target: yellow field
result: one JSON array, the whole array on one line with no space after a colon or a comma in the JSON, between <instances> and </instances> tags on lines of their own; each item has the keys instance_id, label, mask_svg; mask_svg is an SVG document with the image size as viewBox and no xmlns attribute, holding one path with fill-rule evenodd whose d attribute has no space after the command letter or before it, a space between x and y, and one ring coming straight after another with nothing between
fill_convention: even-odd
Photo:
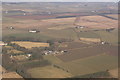
<instances>
[{"instance_id":1,"label":"yellow field","mask_svg":"<svg viewBox=\"0 0 120 80\"><path fill-rule=\"evenodd\" d=\"M49 43L45 43L35 42L21 41L14 41L10 43L14 43L20 45L22 47L28 48L29 49L33 47L49 47Z\"/></svg>"},{"instance_id":2,"label":"yellow field","mask_svg":"<svg viewBox=\"0 0 120 80\"><path fill-rule=\"evenodd\" d=\"M83 41L94 42L100 42L102 41L98 38L81 38L79 39Z\"/></svg>"},{"instance_id":3,"label":"yellow field","mask_svg":"<svg viewBox=\"0 0 120 80\"><path fill-rule=\"evenodd\" d=\"M22 78L20 75L15 72L9 72L4 74L3 73L2 78ZM22 80L24 80L23 78Z\"/></svg>"},{"instance_id":4,"label":"yellow field","mask_svg":"<svg viewBox=\"0 0 120 80\"><path fill-rule=\"evenodd\" d=\"M118 78L118 70L120 69L116 68L118 69L113 69L109 71L110 75L115 78Z\"/></svg>"}]
</instances>

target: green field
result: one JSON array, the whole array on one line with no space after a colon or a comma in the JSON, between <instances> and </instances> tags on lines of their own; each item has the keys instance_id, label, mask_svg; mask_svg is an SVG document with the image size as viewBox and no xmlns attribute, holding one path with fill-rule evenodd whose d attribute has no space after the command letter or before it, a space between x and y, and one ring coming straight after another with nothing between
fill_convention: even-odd
<instances>
[{"instance_id":1,"label":"green field","mask_svg":"<svg viewBox=\"0 0 120 80\"><path fill-rule=\"evenodd\" d=\"M75 40L78 39L76 33L70 28L66 29L60 30L45 30L45 32L43 32L44 34L52 37L59 38L71 39Z\"/></svg>"},{"instance_id":2,"label":"green field","mask_svg":"<svg viewBox=\"0 0 120 80\"><path fill-rule=\"evenodd\" d=\"M26 38L30 39L28 38L38 39L42 41L44 41L51 40L52 38L52 40L56 38L54 38L40 33L30 33L27 31L26 31L12 30L14 31L10 30L8 30L8 33L6 33L3 35L3 39L5 37L15 37L22 40L23 39L28 39Z\"/></svg>"},{"instance_id":3,"label":"green field","mask_svg":"<svg viewBox=\"0 0 120 80\"><path fill-rule=\"evenodd\" d=\"M117 44L118 40L118 32L119 31L115 30L111 32L101 31L96 32L99 36L100 34L101 40L114 44Z\"/></svg>"},{"instance_id":4,"label":"green field","mask_svg":"<svg viewBox=\"0 0 120 80\"><path fill-rule=\"evenodd\" d=\"M56 68L52 66L44 66L46 67L41 67L29 69L28 72L29 73L31 74L32 78L60 78L71 77L72 75L71 74L60 69Z\"/></svg>"},{"instance_id":5,"label":"green field","mask_svg":"<svg viewBox=\"0 0 120 80\"><path fill-rule=\"evenodd\" d=\"M96 32L90 31L86 31L88 32L79 32L79 37L90 38L100 38L99 34L94 33Z\"/></svg>"},{"instance_id":6,"label":"green field","mask_svg":"<svg viewBox=\"0 0 120 80\"><path fill-rule=\"evenodd\" d=\"M15 30L3 30L4 31L3 33L3 37L8 36L13 36L23 38L21 37L25 38L26 37L40 39L45 40L54 39L58 39L62 38L63 39L67 39L78 40L78 36L77 35L72 29L68 28L69 29L57 30L49 30L45 29L47 30L40 32L42 33L33 34L35 33L28 33L28 31L26 30L17 30L19 29ZM90 32L92 31L88 32L90 31L86 32L79 32L79 37L83 37L84 39L84 37L91 38L99 38L103 41L110 42L108 43L116 44L118 41L118 30L115 30L111 32L102 31ZM5 32L7 31L7 33Z\"/></svg>"},{"instance_id":7,"label":"green field","mask_svg":"<svg viewBox=\"0 0 120 80\"><path fill-rule=\"evenodd\" d=\"M72 74L75 76L77 75L80 76L78 75L83 75L97 72L102 71L104 71L108 69L112 69L117 67L118 66L117 63L118 60L117 57L113 56L109 56L105 54L100 54L102 55L94 56L90 57L76 60L68 62L63 62L59 59L54 56L45 56L44 58L52 62L52 63L57 65L61 67L62 68L66 69L67 70Z\"/></svg>"}]
</instances>

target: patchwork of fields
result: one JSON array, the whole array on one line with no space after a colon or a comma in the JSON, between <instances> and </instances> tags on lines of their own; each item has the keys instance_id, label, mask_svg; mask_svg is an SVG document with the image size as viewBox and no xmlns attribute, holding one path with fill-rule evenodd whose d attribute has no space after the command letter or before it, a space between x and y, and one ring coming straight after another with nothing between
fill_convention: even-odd
<instances>
[{"instance_id":1,"label":"patchwork of fields","mask_svg":"<svg viewBox=\"0 0 120 80\"><path fill-rule=\"evenodd\" d=\"M99 54L101 55L93 56L89 57L75 60L67 62L64 62L57 58L58 57L52 56L45 56L46 59L52 62L52 63L57 65L61 67L62 68L66 69L67 70L75 76L76 75L80 76L78 75L83 75L97 72L102 71L106 71L104 70L110 69L108 70L116 68L118 66L117 64L117 60L118 62L117 56L110 56L103 53Z\"/></svg>"},{"instance_id":2,"label":"patchwork of fields","mask_svg":"<svg viewBox=\"0 0 120 80\"><path fill-rule=\"evenodd\" d=\"M59 42L57 46L56 48L55 46L56 51L66 51L65 53L57 55L42 55L44 59L49 61L51 63L49 66L41 67L37 67L29 69L26 71L34 78L62 78L79 76L88 74L97 73L101 72L102 71L110 70L110 72L111 73L115 71L111 71L112 70L116 69L118 66L118 51L117 47L118 39L118 24L117 20L112 19L102 16L98 15L86 16L82 16L78 17L81 18L76 22L74 21L78 18L74 17L64 18L50 18L54 16L34 16L36 15L29 16L31 15L23 16L15 16L13 15L8 17L3 17L3 39L9 37L13 39L15 38L15 39L19 41L13 41L10 43L14 43L20 45L18 46L24 47L28 49L32 49L34 47L51 47L51 45L46 41L52 40L57 42L58 41ZM98 40L100 41L96 43L89 43L82 41L80 41L80 38L100 39ZM14 50L9 50L9 52L7 53L18 54L23 52L18 50L12 49ZM35 29L41 32L38 33L29 33L28 31L34 29ZM108 33L106 30L108 28L112 28L113 27L116 29ZM85 28L76 28L75 29L76 25L83 26L85 26ZM117 15L114 15L110 14L109 16L117 19ZM19 59L23 59L26 57L21 55L21 56L15 58ZM103 45L99 42L103 41L104 41L108 43ZM35 41L39 40L39 42L29 42L30 39ZM14 27L13 31L12 29L11 31L10 26ZM67 40L62 42L58 40ZM115 76L118 74L112 74L111 75ZM63 16L63 14L60 15ZM68 40L69 42L66 41Z\"/></svg>"}]
</instances>

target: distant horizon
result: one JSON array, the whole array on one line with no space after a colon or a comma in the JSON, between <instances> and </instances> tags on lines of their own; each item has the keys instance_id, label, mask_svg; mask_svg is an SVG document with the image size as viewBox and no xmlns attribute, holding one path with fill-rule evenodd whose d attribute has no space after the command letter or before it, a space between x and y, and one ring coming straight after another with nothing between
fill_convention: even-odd
<instances>
[{"instance_id":1,"label":"distant horizon","mask_svg":"<svg viewBox=\"0 0 120 80\"><path fill-rule=\"evenodd\" d=\"M119 2L120 0L0 0L3 2Z\"/></svg>"}]
</instances>

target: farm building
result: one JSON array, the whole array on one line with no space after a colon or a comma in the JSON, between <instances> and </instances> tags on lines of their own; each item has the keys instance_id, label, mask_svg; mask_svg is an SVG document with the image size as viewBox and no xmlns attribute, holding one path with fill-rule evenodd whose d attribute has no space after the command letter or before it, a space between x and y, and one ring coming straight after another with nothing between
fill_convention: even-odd
<instances>
[{"instance_id":1,"label":"farm building","mask_svg":"<svg viewBox=\"0 0 120 80\"><path fill-rule=\"evenodd\" d=\"M26 14L27 13L23 13L24 17Z\"/></svg>"},{"instance_id":2,"label":"farm building","mask_svg":"<svg viewBox=\"0 0 120 80\"><path fill-rule=\"evenodd\" d=\"M33 29L34 30L29 30L29 33L35 33L40 32L40 31Z\"/></svg>"},{"instance_id":3,"label":"farm building","mask_svg":"<svg viewBox=\"0 0 120 80\"><path fill-rule=\"evenodd\" d=\"M5 28L12 30L15 28L12 26L10 26Z\"/></svg>"},{"instance_id":4,"label":"farm building","mask_svg":"<svg viewBox=\"0 0 120 80\"><path fill-rule=\"evenodd\" d=\"M28 57L31 57L33 55L31 54L27 54Z\"/></svg>"},{"instance_id":5,"label":"farm building","mask_svg":"<svg viewBox=\"0 0 120 80\"><path fill-rule=\"evenodd\" d=\"M85 41L90 42L100 43L102 41L98 38L80 38L81 41Z\"/></svg>"},{"instance_id":6,"label":"farm building","mask_svg":"<svg viewBox=\"0 0 120 80\"><path fill-rule=\"evenodd\" d=\"M53 54L53 51L43 51L43 55Z\"/></svg>"},{"instance_id":7,"label":"farm building","mask_svg":"<svg viewBox=\"0 0 120 80\"><path fill-rule=\"evenodd\" d=\"M79 29L79 28L83 29L81 28L85 28L85 26L76 26L75 28Z\"/></svg>"},{"instance_id":8,"label":"farm building","mask_svg":"<svg viewBox=\"0 0 120 80\"><path fill-rule=\"evenodd\" d=\"M114 30L116 28L107 28L106 31L109 32Z\"/></svg>"},{"instance_id":9,"label":"farm building","mask_svg":"<svg viewBox=\"0 0 120 80\"><path fill-rule=\"evenodd\" d=\"M11 26L10 28L11 30L15 28Z\"/></svg>"},{"instance_id":10,"label":"farm building","mask_svg":"<svg viewBox=\"0 0 120 80\"><path fill-rule=\"evenodd\" d=\"M101 44L109 44L109 43L105 41L101 41Z\"/></svg>"}]
</instances>

